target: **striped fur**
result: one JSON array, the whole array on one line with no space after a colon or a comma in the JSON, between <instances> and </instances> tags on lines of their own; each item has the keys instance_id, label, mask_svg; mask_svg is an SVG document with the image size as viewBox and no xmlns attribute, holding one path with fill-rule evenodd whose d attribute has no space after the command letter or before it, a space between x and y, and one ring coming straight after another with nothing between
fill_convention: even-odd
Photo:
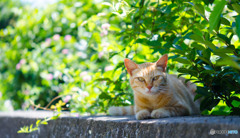
<instances>
[{"instance_id":1,"label":"striped fur","mask_svg":"<svg viewBox=\"0 0 240 138\"><path fill-rule=\"evenodd\" d=\"M175 75L169 75L165 72L167 64L168 57L169 56L165 55L159 59L156 63L144 63L139 65L128 59L125 59L125 65L130 76L130 84L134 92L134 106L124 107L112 107L108 110L110 115L131 115L135 114L136 119L157 118L176 116L191 115L198 114L200 113L199 108L199 103L193 101L195 94L196 89L196 85L190 82L185 83L185 78L179 78Z\"/></svg>"}]
</instances>

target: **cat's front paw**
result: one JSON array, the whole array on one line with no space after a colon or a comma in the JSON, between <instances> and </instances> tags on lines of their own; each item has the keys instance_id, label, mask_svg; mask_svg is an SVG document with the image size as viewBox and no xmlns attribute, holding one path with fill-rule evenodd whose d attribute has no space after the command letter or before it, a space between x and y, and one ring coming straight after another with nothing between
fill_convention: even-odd
<instances>
[{"instance_id":1,"label":"cat's front paw","mask_svg":"<svg viewBox=\"0 0 240 138\"><path fill-rule=\"evenodd\" d=\"M139 120L146 119L150 117L150 112L147 110L142 110L136 113L136 119Z\"/></svg>"},{"instance_id":2,"label":"cat's front paw","mask_svg":"<svg viewBox=\"0 0 240 138\"><path fill-rule=\"evenodd\" d=\"M170 111L168 111L164 109L155 109L157 110L153 110L151 114L151 117L154 118L159 118L170 117L171 116L169 112Z\"/></svg>"}]
</instances>

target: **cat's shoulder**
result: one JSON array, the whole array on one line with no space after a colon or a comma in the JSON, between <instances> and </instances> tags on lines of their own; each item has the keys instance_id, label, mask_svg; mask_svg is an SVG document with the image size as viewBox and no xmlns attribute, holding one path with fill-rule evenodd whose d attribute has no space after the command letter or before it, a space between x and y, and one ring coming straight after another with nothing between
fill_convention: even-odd
<instances>
[{"instance_id":1,"label":"cat's shoulder","mask_svg":"<svg viewBox=\"0 0 240 138\"><path fill-rule=\"evenodd\" d=\"M173 74L167 74L167 76L168 78L179 79L181 78L184 79L183 77L178 77L177 75Z\"/></svg>"}]
</instances>

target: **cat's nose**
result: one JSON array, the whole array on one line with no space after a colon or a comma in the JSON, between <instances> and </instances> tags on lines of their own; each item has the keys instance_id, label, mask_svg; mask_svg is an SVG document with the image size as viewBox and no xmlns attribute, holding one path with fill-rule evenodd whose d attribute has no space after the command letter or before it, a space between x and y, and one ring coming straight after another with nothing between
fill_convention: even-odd
<instances>
[{"instance_id":1,"label":"cat's nose","mask_svg":"<svg viewBox=\"0 0 240 138\"><path fill-rule=\"evenodd\" d=\"M147 86L148 89L151 90L152 86Z\"/></svg>"}]
</instances>

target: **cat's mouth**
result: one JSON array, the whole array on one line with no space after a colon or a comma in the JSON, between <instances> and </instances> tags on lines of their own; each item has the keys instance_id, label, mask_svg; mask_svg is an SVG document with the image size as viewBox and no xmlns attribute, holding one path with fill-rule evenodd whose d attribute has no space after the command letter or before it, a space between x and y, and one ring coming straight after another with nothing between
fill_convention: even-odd
<instances>
[{"instance_id":1,"label":"cat's mouth","mask_svg":"<svg viewBox=\"0 0 240 138\"><path fill-rule=\"evenodd\" d=\"M147 90L146 89L145 94L150 95L155 95L159 94L164 93L168 90L166 89L168 88L163 87L159 88L156 92L156 90L151 90L153 89L149 90Z\"/></svg>"},{"instance_id":2,"label":"cat's mouth","mask_svg":"<svg viewBox=\"0 0 240 138\"><path fill-rule=\"evenodd\" d=\"M155 95L156 93L150 90L149 89L146 93L149 95Z\"/></svg>"}]
</instances>

